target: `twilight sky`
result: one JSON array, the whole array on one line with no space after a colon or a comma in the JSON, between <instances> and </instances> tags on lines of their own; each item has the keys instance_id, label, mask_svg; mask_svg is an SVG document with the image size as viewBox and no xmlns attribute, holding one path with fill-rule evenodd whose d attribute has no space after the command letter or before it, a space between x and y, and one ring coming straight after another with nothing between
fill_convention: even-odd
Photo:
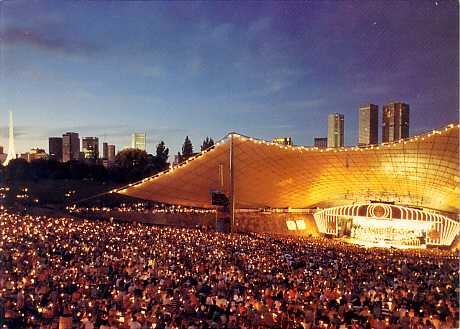
<instances>
[{"instance_id":1,"label":"twilight sky","mask_svg":"<svg viewBox=\"0 0 460 329\"><path fill-rule=\"evenodd\" d=\"M130 133L147 130L149 152L154 152L154 145L162 138L173 154L177 152L186 134L190 136L197 151L205 135L218 139L231 131L266 139L278 136L292 136L296 144L311 145L314 136L326 136L328 112L345 113L345 141L349 146L357 143L358 105L371 102L381 105L391 101L405 101L411 105L411 134L458 121L459 101L459 22L458 1L421 1L261 2L98 2L0 1L0 145L7 145L7 110L14 110L16 130L16 152L24 152L36 146L48 149L48 137L70 131L80 132L80 136L95 136L123 148L130 143Z\"/></svg>"}]
</instances>

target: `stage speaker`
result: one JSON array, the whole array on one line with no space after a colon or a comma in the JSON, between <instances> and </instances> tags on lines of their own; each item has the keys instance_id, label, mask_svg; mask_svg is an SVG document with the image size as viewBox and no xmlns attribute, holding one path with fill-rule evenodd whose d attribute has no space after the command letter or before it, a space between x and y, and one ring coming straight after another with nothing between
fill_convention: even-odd
<instances>
[{"instance_id":1,"label":"stage speaker","mask_svg":"<svg viewBox=\"0 0 460 329\"><path fill-rule=\"evenodd\" d=\"M211 201L212 205L220 206L224 206L224 207L228 206L229 202L229 200L227 196L221 191L211 191Z\"/></svg>"}]
</instances>

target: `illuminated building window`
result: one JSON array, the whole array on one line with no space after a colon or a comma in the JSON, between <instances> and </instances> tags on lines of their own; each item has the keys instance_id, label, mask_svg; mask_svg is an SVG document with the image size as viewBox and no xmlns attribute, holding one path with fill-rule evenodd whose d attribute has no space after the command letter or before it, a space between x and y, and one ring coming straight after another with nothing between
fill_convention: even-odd
<instances>
[{"instance_id":1,"label":"illuminated building window","mask_svg":"<svg viewBox=\"0 0 460 329\"><path fill-rule=\"evenodd\" d=\"M304 230L306 229L306 225L304 220L302 219L298 220L296 220L297 229L300 230Z\"/></svg>"},{"instance_id":2,"label":"illuminated building window","mask_svg":"<svg viewBox=\"0 0 460 329\"><path fill-rule=\"evenodd\" d=\"M287 220L286 223L288 230L292 231L297 230L296 222L291 220Z\"/></svg>"}]
</instances>

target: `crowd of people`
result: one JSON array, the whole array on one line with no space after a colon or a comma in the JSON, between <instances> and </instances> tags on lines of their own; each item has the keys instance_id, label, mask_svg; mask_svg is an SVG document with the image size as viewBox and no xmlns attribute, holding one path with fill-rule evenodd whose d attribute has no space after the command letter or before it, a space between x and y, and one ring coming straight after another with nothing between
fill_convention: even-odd
<instances>
[{"instance_id":1,"label":"crowd of people","mask_svg":"<svg viewBox=\"0 0 460 329\"><path fill-rule=\"evenodd\" d=\"M186 207L178 205L156 204L145 203L143 202L136 203L122 203L121 205L113 207L105 206L97 206L85 207L74 205L65 207L67 211L72 214L77 214L109 212L136 213L141 213L148 214L146 213L159 214L163 213L174 214L202 214L215 213L215 209L204 209L200 208Z\"/></svg>"},{"instance_id":2,"label":"crowd of people","mask_svg":"<svg viewBox=\"0 0 460 329\"><path fill-rule=\"evenodd\" d=\"M279 236L266 234L226 234L205 230L150 226L142 224L22 215L1 212L0 218L0 321L5 328L127 328L132 329L155 328L354 328L404 328L421 329L458 328L458 283L459 279L458 256L448 251L436 250L397 250L367 249L324 238Z\"/></svg>"}]
</instances>

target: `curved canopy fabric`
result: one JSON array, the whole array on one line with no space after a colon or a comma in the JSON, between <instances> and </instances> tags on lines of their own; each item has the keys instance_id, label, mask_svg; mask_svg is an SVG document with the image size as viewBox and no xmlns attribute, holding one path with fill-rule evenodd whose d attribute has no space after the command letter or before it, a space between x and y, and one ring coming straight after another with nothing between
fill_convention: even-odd
<instances>
[{"instance_id":1,"label":"curved canopy fabric","mask_svg":"<svg viewBox=\"0 0 460 329\"><path fill-rule=\"evenodd\" d=\"M459 125L452 124L444 128L422 135L399 141L364 148L354 147L331 149L321 149L310 147L286 146L255 139L232 133L211 148L173 168L122 189L114 191L125 195L168 203L207 208L211 207L210 191L220 189L230 195L230 148L233 153L233 175L236 206L240 208L287 208L329 207L373 200L392 201L398 204L410 205L454 213L459 212Z\"/></svg>"}]
</instances>

